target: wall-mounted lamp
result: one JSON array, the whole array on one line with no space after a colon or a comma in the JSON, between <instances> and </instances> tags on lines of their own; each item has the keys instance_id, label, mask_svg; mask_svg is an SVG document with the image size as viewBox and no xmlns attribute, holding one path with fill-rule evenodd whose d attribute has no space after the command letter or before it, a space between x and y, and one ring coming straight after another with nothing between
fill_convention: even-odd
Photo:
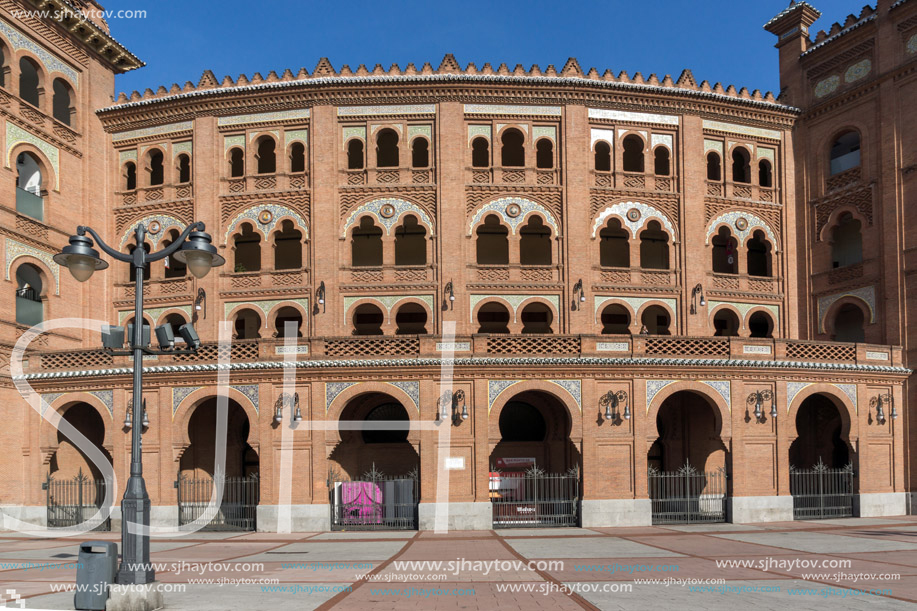
<instances>
[{"instance_id":1,"label":"wall-mounted lamp","mask_svg":"<svg viewBox=\"0 0 917 611\"><path fill-rule=\"evenodd\" d=\"M445 390L438 401L436 417L436 422L441 423L450 417L450 411L453 425L457 425L468 418L468 412L467 405L465 401L465 394L463 390L458 390L453 393Z\"/></svg>"},{"instance_id":2,"label":"wall-mounted lamp","mask_svg":"<svg viewBox=\"0 0 917 611\"><path fill-rule=\"evenodd\" d=\"M691 294L692 300L690 308L690 314L697 314L697 309L698 305L704 308L707 304L704 297L702 284L698 283L692 290Z\"/></svg>"},{"instance_id":3,"label":"wall-mounted lamp","mask_svg":"<svg viewBox=\"0 0 917 611\"><path fill-rule=\"evenodd\" d=\"M325 311L325 285L323 280L318 287L315 292L315 298L316 304L314 308L314 314L318 314L318 306L321 305L323 314Z\"/></svg>"},{"instance_id":4,"label":"wall-mounted lamp","mask_svg":"<svg viewBox=\"0 0 917 611\"><path fill-rule=\"evenodd\" d=\"M763 409L764 403L769 401L771 404L770 417L775 420L778 414L777 411L775 393L767 389L752 392L748 396L746 402L749 407L754 407L754 417L758 423L763 423L766 421Z\"/></svg>"},{"instance_id":5,"label":"wall-mounted lamp","mask_svg":"<svg viewBox=\"0 0 917 611\"><path fill-rule=\"evenodd\" d=\"M449 281L444 287L443 296L442 309L443 311L450 310L454 309L454 305L455 297L454 293L453 282Z\"/></svg>"},{"instance_id":6,"label":"wall-mounted lamp","mask_svg":"<svg viewBox=\"0 0 917 611\"><path fill-rule=\"evenodd\" d=\"M573 288L573 299L571 303L571 310L581 309L580 303L585 303L586 299L584 292L583 287L582 279L579 279L575 284Z\"/></svg>"},{"instance_id":7,"label":"wall-mounted lamp","mask_svg":"<svg viewBox=\"0 0 917 611\"><path fill-rule=\"evenodd\" d=\"M291 423L297 423L303 420L300 407L300 401L298 393L294 393L292 397L287 393L282 393L275 403L275 411L273 420L275 424L281 424L283 417L283 408L288 407L292 408Z\"/></svg>"},{"instance_id":8,"label":"wall-mounted lamp","mask_svg":"<svg viewBox=\"0 0 917 611\"><path fill-rule=\"evenodd\" d=\"M619 415L617 410L619 406L623 406L623 413L622 415L624 420L629 420L631 416L628 398L627 391L621 390L616 392L609 391L600 397L599 402L600 410L604 419L610 421L614 424L620 423Z\"/></svg>"},{"instance_id":9,"label":"wall-mounted lamp","mask_svg":"<svg viewBox=\"0 0 917 611\"><path fill-rule=\"evenodd\" d=\"M126 429L132 428L133 404L132 399L129 399L125 416L124 427ZM141 424L144 430L145 429L149 428L150 423L148 419L146 407L146 401L144 398L142 405L142 419Z\"/></svg>"},{"instance_id":10,"label":"wall-mounted lamp","mask_svg":"<svg viewBox=\"0 0 917 611\"><path fill-rule=\"evenodd\" d=\"M198 288L198 289L193 306L192 323L197 322L199 315L206 320L206 292L204 288Z\"/></svg>"},{"instance_id":11,"label":"wall-mounted lamp","mask_svg":"<svg viewBox=\"0 0 917 611\"><path fill-rule=\"evenodd\" d=\"M870 399L869 405L870 410L875 409L876 411L876 418L879 423L885 424L886 418L884 411L884 407L886 404L890 406L890 415L893 420L898 418L898 414L894 402L893 396L890 392L886 392Z\"/></svg>"}]
</instances>

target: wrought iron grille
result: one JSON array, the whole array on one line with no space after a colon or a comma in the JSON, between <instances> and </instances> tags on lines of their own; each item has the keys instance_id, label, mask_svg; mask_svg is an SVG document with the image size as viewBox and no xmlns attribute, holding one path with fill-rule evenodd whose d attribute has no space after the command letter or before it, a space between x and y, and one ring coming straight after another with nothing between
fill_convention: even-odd
<instances>
[{"instance_id":1,"label":"wrought iron grille","mask_svg":"<svg viewBox=\"0 0 917 611\"><path fill-rule=\"evenodd\" d=\"M174 484L177 494L179 526L190 524L204 515L210 503L215 484L223 484L219 507L204 530L245 531L255 531L257 526L257 508L260 497L260 481L257 474L244 477L190 478L181 474Z\"/></svg>"},{"instance_id":2,"label":"wrought iron grille","mask_svg":"<svg viewBox=\"0 0 917 611\"><path fill-rule=\"evenodd\" d=\"M726 522L727 475L724 468L710 472L699 472L687 461L685 465L677 471L663 472L650 467L648 471L648 485L652 508L652 524L663 524Z\"/></svg>"},{"instance_id":3,"label":"wrought iron grille","mask_svg":"<svg viewBox=\"0 0 917 611\"><path fill-rule=\"evenodd\" d=\"M490 495L493 513L493 524L495 528L532 527L575 527L579 525L580 513L580 471L575 467L564 473L547 473L537 468L531 468L523 473L502 473L492 469L490 476Z\"/></svg>"},{"instance_id":4,"label":"wrought iron grille","mask_svg":"<svg viewBox=\"0 0 917 611\"><path fill-rule=\"evenodd\" d=\"M328 479L331 514L331 527L333 531L352 530L414 530L418 529L419 474L416 469L405 475L392 477L386 476L374 467L357 480L347 480L337 473L330 473Z\"/></svg>"},{"instance_id":5,"label":"wrought iron grille","mask_svg":"<svg viewBox=\"0 0 917 611\"><path fill-rule=\"evenodd\" d=\"M106 481L102 479L91 479L81 471L73 479L53 479L49 473L41 488L46 491L47 523L49 528L71 528L88 523L92 530L101 531L111 531L110 516L103 519L92 519L101 506L106 494Z\"/></svg>"},{"instance_id":6,"label":"wrought iron grille","mask_svg":"<svg viewBox=\"0 0 917 611\"><path fill-rule=\"evenodd\" d=\"M854 517L854 471L851 463L841 468L828 468L819 457L819 462L809 469L799 469L790 465L790 488L793 499L793 516L798 520Z\"/></svg>"}]
</instances>

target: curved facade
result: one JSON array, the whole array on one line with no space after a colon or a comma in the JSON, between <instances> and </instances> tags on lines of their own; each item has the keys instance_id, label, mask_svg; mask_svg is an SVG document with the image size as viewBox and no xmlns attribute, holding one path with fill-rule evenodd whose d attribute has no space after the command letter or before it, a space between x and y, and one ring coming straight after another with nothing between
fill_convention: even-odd
<instances>
[{"instance_id":1,"label":"curved facade","mask_svg":"<svg viewBox=\"0 0 917 611\"><path fill-rule=\"evenodd\" d=\"M276 529L279 505L292 504L293 528L326 529L337 482L357 479L367 472L416 477L419 527L432 527L439 478L448 476L451 528L492 527L495 471L514 472L513 464L576 475L582 525L645 524L652 518L650 473L687 467L726 475L727 519L745 521L793 518L790 469L823 462L835 468L854 465L860 515L900 512L904 507L904 426L886 410L880 423L873 400L881 395L904 411L902 349L878 344L875 295L848 295L869 305L857 342L812 341L805 314L809 298L801 246L793 131L801 111L762 93L696 82L687 70L678 79L584 72L573 58L560 70L461 67L448 55L438 68L338 69L323 58L312 72L218 80L208 71L198 84L126 96L97 112L88 100L78 110L93 162L81 171L96 188L77 220L51 197L46 202L56 250L78 220L98 228L112 245L133 249L133 226L145 222L152 250L172 242L188 223L203 220L227 264L197 281L176 261L149 269L145 314L150 325L193 323L207 345L196 356L164 356L149 362L144 458L156 522L175 525L179 502L175 479L212 477L219 336L230 342L227 476L258 476L257 528ZM124 481L130 453L124 423L131 381L127 362L93 348L98 337L86 332L76 353L63 339L28 360L25 377L52 410L84 423L101 419L105 432L96 439ZM13 462L25 485L8 502L39 514L44 474L94 468L35 413L26 412L14 432L27 450ZM92 279L88 291L106 307L83 307L83 313L125 324L133 317L134 283L115 265ZM74 281L46 260L54 250L35 243L18 252L7 236L7 279L20 258L31 261L45 284L75 289ZM405 421L407 430L362 431L346 422ZM76 302L48 296L45 320ZM45 145L23 144L42 167L50 166ZM283 361L298 363L285 381ZM840 339L832 326L821 339Z\"/></svg>"}]
</instances>

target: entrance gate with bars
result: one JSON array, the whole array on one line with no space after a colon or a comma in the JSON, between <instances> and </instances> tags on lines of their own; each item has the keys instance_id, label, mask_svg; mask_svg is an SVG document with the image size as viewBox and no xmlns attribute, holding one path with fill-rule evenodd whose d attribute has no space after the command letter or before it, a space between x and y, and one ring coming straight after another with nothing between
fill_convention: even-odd
<instances>
[{"instance_id":1,"label":"entrance gate with bars","mask_svg":"<svg viewBox=\"0 0 917 611\"><path fill-rule=\"evenodd\" d=\"M677 471L663 472L651 467L648 471L648 486L652 509L652 524L674 524L726 522L726 488L727 476L724 468L710 472L698 472L689 462Z\"/></svg>"},{"instance_id":2,"label":"entrance gate with bars","mask_svg":"<svg viewBox=\"0 0 917 611\"><path fill-rule=\"evenodd\" d=\"M329 500L331 515L331 527L332 531L353 530L416 530L418 525L419 491L419 477L416 469L404 476L388 477L374 467L359 480L346 480L336 473L328 474Z\"/></svg>"},{"instance_id":3,"label":"entrance gate with bars","mask_svg":"<svg viewBox=\"0 0 917 611\"><path fill-rule=\"evenodd\" d=\"M494 528L533 527L574 527L579 525L580 478L578 468L572 468L566 473L546 473L534 467L524 472L513 472L503 473L491 470L490 479L490 496L492 507Z\"/></svg>"},{"instance_id":4,"label":"entrance gate with bars","mask_svg":"<svg viewBox=\"0 0 917 611\"><path fill-rule=\"evenodd\" d=\"M820 460L810 469L800 469L790 466L790 488L793 499L793 518L798 520L854 517L854 471L851 463L841 468L829 468Z\"/></svg>"},{"instance_id":5,"label":"entrance gate with bars","mask_svg":"<svg viewBox=\"0 0 917 611\"><path fill-rule=\"evenodd\" d=\"M197 478L189 478L182 475L173 483L177 493L179 526L187 525L204 515L212 496L215 483L222 483L222 495L219 508L203 530L246 531L255 531L257 526L257 508L260 496L260 482L257 474L245 477Z\"/></svg>"},{"instance_id":6,"label":"entrance gate with bars","mask_svg":"<svg viewBox=\"0 0 917 611\"><path fill-rule=\"evenodd\" d=\"M77 476L71 479L57 480L49 474L41 488L46 491L47 523L49 528L71 528L87 523L102 505L107 489L105 479L91 479L80 470ZM102 520L96 520L90 526L93 531L111 531L111 521L110 516Z\"/></svg>"}]
</instances>

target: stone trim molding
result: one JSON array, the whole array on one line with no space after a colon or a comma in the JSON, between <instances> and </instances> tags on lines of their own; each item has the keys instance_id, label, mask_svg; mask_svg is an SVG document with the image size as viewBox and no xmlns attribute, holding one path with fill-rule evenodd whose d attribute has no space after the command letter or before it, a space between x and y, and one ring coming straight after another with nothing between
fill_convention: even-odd
<instances>
[{"instance_id":1,"label":"stone trim molding","mask_svg":"<svg viewBox=\"0 0 917 611\"><path fill-rule=\"evenodd\" d=\"M224 243L228 243L230 237L241 222L246 220L250 221L256 231L260 232L265 240L284 217L292 217L303 234L303 239L309 239L308 223L299 212L281 204L272 203L270 204L261 204L247 208L236 215L229 224L224 235ZM269 212L269 219L266 223L262 221L261 215L265 212Z\"/></svg>"},{"instance_id":2,"label":"stone trim molding","mask_svg":"<svg viewBox=\"0 0 917 611\"><path fill-rule=\"evenodd\" d=\"M770 240L773 247L774 253L780 252L780 246L779 242L775 236L775 232L767 222L754 214L747 211L733 210L722 214L713 219L708 225L705 240L705 245L710 243L711 236L717 231L717 227L721 224L726 224L730 229L733 236L737 239L740 248L744 246L744 243L747 237L752 234L755 229L763 229ZM736 222L740 219L745 219L746 224L744 229L739 229Z\"/></svg>"},{"instance_id":3,"label":"stone trim molding","mask_svg":"<svg viewBox=\"0 0 917 611\"><path fill-rule=\"evenodd\" d=\"M165 237L170 229L177 228L181 232L186 228L186 224L176 217L164 214L157 214L144 217L135 221L132 221L122 235L119 245L119 250L124 248L134 235L136 226L140 223L147 225L147 239L151 244L151 249L156 250L160 241ZM149 225L154 221L158 222L160 226L160 230L155 234L149 231Z\"/></svg>"},{"instance_id":4,"label":"stone trim molding","mask_svg":"<svg viewBox=\"0 0 917 611\"><path fill-rule=\"evenodd\" d=\"M514 236L519 225L523 224L530 213L535 213L541 216L545 223L553 229L553 238L560 236L559 224L552 213L542 205L527 199L516 197L508 197L495 200L485 204L477 209L469 222L467 235L472 236L475 227L486 214L493 213L499 216L504 223L510 228L511 232ZM513 205L518 206L520 212L513 217L506 210Z\"/></svg>"},{"instance_id":5,"label":"stone trim molding","mask_svg":"<svg viewBox=\"0 0 917 611\"><path fill-rule=\"evenodd\" d=\"M413 214L417 216L419 222L425 226L430 234L428 237L434 237L435 233L433 222L424 210L415 204L398 198L383 198L367 202L355 208L343 224L340 238L345 239L350 228L362 214L369 214L385 229L386 235L391 235L391 230L401 219L406 214ZM382 208L389 205L394 209L391 215L382 214Z\"/></svg>"},{"instance_id":6,"label":"stone trim molding","mask_svg":"<svg viewBox=\"0 0 917 611\"><path fill-rule=\"evenodd\" d=\"M658 220L673 240L673 244L678 243L677 234L671 221L665 213L654 207L640 202L626 201L605 208L596 218L593 224L592 233L593 240L597 237L599 231L605 224L608 218L613 216L621 220L623 226L629 230L632 239L638 239L638 233L649 220ZM632 220L628 214L632 210L637 210L636 220Z\"/></svg>"}]
</instances>

